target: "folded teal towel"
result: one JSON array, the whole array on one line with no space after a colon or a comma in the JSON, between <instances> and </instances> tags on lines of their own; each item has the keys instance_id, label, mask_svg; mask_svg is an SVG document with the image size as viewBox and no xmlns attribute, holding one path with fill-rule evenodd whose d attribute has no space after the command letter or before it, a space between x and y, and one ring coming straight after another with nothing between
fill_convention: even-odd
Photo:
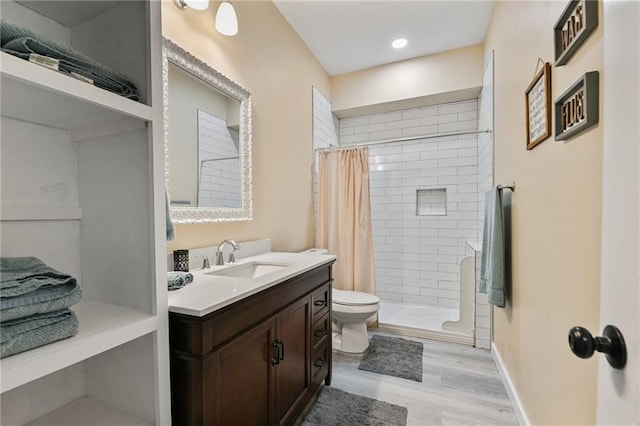
<instances>
[{"instance_id":1,"label":"folded teal towel","mask_svg":"<svg viewBox=\"0 0 640 426\"><path fill-rule=\"evenodd\" d=\"M38 314L27 317L7 321L3 321L0 331L0 358L2 358L73 336L78 332L78 321L74 313L68 309L64 309L59 311L51 312L44 314Z\"/></svg>"},{"instance_id":2,"label":"folded teal towel","mask_svg":"<svg viewBox=\"0 0 640 426\"><path fill-rule=\"evenodd\" d=\"M486 192L485 197L484 226L483 234L481 267L479 288L481 293L486 293L490 304L503 308L505 307L505 248L502 209L502 199L501 192L498 188L494 188Z\"/></svg>"},{"instance_id":3,"label":"folded teal towel","mask_svg":"<svg viewBox=\"0 0 640 426\"><path fill-rule=\"evenodd\" d=\"M3 51L23 59L29 59L29 54L34 53L59 60L59 70L67 74L74 73L86 78L93 80L94 85L133 100L140 100L136 86L124 76L115 73L102 64L92 59L78 51L70 47L51 39L44 35L26 28L19 26L5 20L0 20L0 40Z\"/></svg>"},{"instance_id":4,"label":"folded teal towel","mask_svg":"<svg viewBox=\"0 0 640 426\"><path fill-rule=\"evenodd\" d=\"M75 278L51 268L35 257L1 257L0 262L0 320L4 327L4 322L10 320L35 314L61 310L79 302L82 296L82 292Z\"/></svg>"},{"instance_id":5,"label":"folded teal towel","mask_svg":"<svg viewBox=\"0 0 640 426\"><path fill-rule=\"evenodd\" d=\"M193 281L193 276L190 272L172 271L167 273L168 283L168 290L171 291L179 289L189 284Z\"/></svg>"}]
</instances>

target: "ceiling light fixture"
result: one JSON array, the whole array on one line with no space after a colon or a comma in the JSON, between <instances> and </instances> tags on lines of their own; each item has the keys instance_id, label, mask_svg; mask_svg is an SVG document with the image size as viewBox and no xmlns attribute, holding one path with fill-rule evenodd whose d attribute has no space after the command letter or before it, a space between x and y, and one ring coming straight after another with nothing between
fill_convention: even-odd
<instances>
[{"instance_id":1,"label":"ceiling light fixture","mask_svg":"<svg viewBox=\"0 0 640 426\"><path fill-rule=\"evenodd\" d=\"M237 16L235 10L231 4L227 1L223 1L220 5L218 9L216 14L215 25L216 30L220 33L227 36L235 36L238 32L238 23Z\"/></svg>"},{"instance_id":2,"label":"ceiling light fixture","mask_svg":"<svg viewBox=\"0 0 640 426\"><path fill-rule=\"evenodd\" d=\"M398 38L393 41L391 45L392 45L393 48L398 49L403 48L408 45L408 40L405 38Z\"/></svg>"},{"instance_id":3,"label":"ceiling light fixture","mask_svg":"<svg viewBox=\"0 0 640 426\"><path fill-rule=\"evenodd\" d=\"M174 0L174 2L178 8L183 9L187 8L191 8L195 10L206 10L209 5L209 0Z\"/></svg>"}]
</instances>

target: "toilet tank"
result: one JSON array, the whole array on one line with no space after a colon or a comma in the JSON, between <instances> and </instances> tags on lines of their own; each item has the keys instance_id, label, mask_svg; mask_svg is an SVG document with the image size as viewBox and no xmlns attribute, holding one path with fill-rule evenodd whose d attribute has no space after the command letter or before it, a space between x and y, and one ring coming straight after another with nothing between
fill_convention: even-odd
<instances>
[{"instance_id":1,"label":"toilet tank","mask_svg":"<svg viewBox=\"0 0 640 426\"><path fill-rule=\"evenodd\" d=\"M299 253L304 254L306 253L311 254L328 254L328 250L327 249L319 248L310 248Z\"/></svg>"}]
</instances>

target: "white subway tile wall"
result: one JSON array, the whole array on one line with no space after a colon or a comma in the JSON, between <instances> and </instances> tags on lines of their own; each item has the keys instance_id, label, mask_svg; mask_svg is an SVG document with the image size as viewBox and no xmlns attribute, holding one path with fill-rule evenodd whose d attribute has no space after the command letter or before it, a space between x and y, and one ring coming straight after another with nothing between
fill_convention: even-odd
<instances>
[{"instance_id":1,"label":"white subway tile wall","mask_svg":"<svg viewBox=\"0 0 640 426\"><path fill-rule=\"evenodd\" d=\"M455 308L459 307L459 264L465 254L465 240L478 240L477 149L477 135L471 134L374 145L370 145L370 182L377 288L377 294L383 300L405 303ZM477 130L477 100L466 101L344 119L339 122L340 145L364 141L368 142L403 137ZM417 191L443 191L440 200L445 201L443 194L446 189L446 206L436 213L442 216L419 216L416 206Z\"/></svg>"},{"instance_id":2,"label":"white subway tile wall","mask_svg":"<svg viewBox=\"0 0 640 426\"><path fill-rule=\"evenodd\" d=\"M493 133L479 133L478 142L478 157L477 161L478 169L478 214L477 218L479 231L478 240L481 244L482 237L484 206L484 193L494 185L493 180ZM492 312L486 294L479 293L479 281L480 275L479 268L481 256L481 251L476 251L476 258L477 271L476 276L476 310L475 321L476 327L475 340L475 347L490 349L491 335ZM483 78L483 87L478 100L478 124L480 129L493 129L494 114L493 79L493 53L488 61Z\"/></svg>"},{"instance_id":3,"label":"white subway tile wall","mask_svg":"<svg viewBox=\"0 0 640 426\"><path fill-rule=\"evenodd\" d=\"M339 119L332 113L330 102L313 86L313 120L314 124L313 129L314 165L313 181L314 219L313 224L314 238L314 242L317 241L317 223L318 201L318 184L317 161L316 149L320 149L338 146L339 140L338 132L339 126Z\"/></svg>"},{"instance_id":4,"label":"white subway tile wall","mask_svg":"<svg viewBox=\"0 0 640 426\"><path fill-rule=\"evenodd\" d=\"M227 128L226 121L204 111L198 110L198 144L199 148L198 189L198 205L204 207L222 207L237 208L241 207L241 181L239 151L239 138L238 129Z\"/></svg>"},{"instance_id":5,"label":"white subway tile wall","mask_svg":"<svg viewBox=\"0 0 640 426\"><path fill-rule=\"evenodd\" d=\"M484 192L493 185L493 137L490 132L477 135L462 135L376 145L370 146L370 180L376 273L379 297L384 300L412 304L441 306L458 308L459 301L459 264L464 255L475 255L478 280L481 252L464 245L466 241L476 242L476 249L482 236ZM491 64L485 72L485 87L478 101L474 100L338 120L331 112L331 104L314 87L314 148L319 148L426 134L493 129L493 69ZM416 216L416 193L417 189L446 189L448 215L439 217ZM476 347L490 348L491 322L491 309L486 296L476 292ZM314 211L317 219L317 172L314 176ZM314 220L314 238L317 224Z\"/></svg>"},{"instance_id":6,"label":"white subway tile wall","mask_svg":"<svg viewBox=\"0 0 640 426\"><path fill-rule=\"evenodd\" d=\"M331 104L314 86L313 91L313 110L314 124L313 133L314 149L319 149L338 146L339 142L338 131L338 120L331 110Z\"/></svg>"}]
</instances>

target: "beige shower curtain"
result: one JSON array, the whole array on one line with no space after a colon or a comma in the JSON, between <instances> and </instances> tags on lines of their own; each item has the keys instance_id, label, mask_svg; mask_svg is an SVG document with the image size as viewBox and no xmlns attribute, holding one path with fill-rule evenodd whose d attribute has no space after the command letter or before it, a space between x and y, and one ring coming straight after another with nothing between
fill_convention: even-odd
<instances>
[{"instance_id":1,"label":"beige shower curtain","mask_svg":"<svg viewBox=\"0 0 640 426\"><path fill-rule=\"evenodd\" d=\"M343 290L352 290L375 294L376 288L373 254L373 245L369 185L368 147L356 147L319 151L319 172L318 218L317 244L338 257L334 267L334 287Z\"/></svg>"}]
</instances>

